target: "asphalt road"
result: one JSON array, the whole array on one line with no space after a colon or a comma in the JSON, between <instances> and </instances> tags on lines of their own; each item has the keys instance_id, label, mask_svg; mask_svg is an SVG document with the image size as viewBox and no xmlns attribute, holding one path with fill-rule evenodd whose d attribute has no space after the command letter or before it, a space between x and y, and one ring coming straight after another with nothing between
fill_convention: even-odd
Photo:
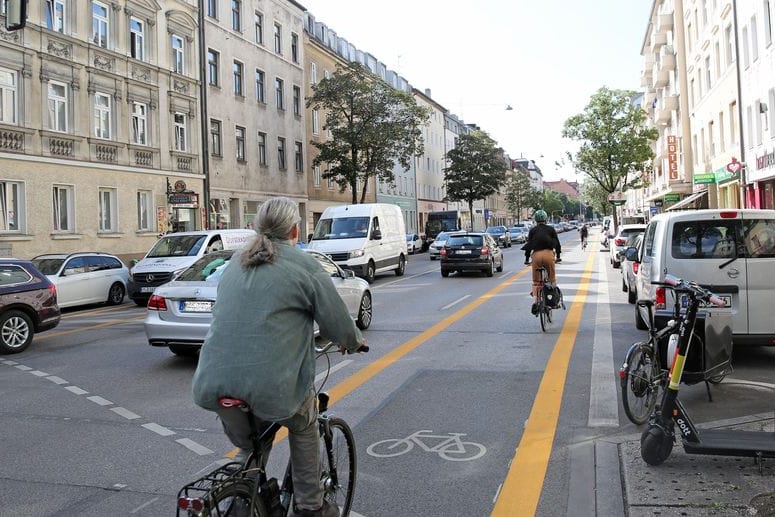
<instances>
[{"instance_id":1,"label":"asphalt road","mask_svg":"<svg viewBox=\"0 0 775 517\"><path fill-rule=\"evenodd\" d=\"M577 232L561 234L565 250L557 277L569 310L560 312L548 333L541 332L538 320L530 314L529 279L519 247L505 249L505 270L491 278L473 274L442 277L427 253L411 256L405 276L382 275L373 283L374 322L366 334L371 350L368 354L333 358L334 367L327 385L334 398L333 412L352 424L358 446L358 477L354 510L358 515L372 517L401 515L444 516L504 515L498 505L516 496L508 479L523 479L539 487L519 500L535 499L535 515L573 515L568 507L574 447L594 439L639 431L624 416L618 394L618 369L629 344L645 335L633 327L634 309L621 291L619 271L611 268L593 233L586 252L579 250ZM92 307L67 312L60 326L39 336L25 353L0 357L0 430L0 516L39 516L172 515L178 488L213 466L233 450L213 415L192 405L189 386L196 360L175 357L166 349L147 346L142 327L143 309L129 303L116 307ZM703 383L682 390L682 398L697 423L772 411L774 348L735 349L733 374L712 389L713 402L709 402ZM399 456L381 457L378 441L404 439L414 446ZM549 431L551 448L544 467L538 450L522 438ZM278 476L287 456L287 444L277 446L269 468ZM463 442L459 458L438 453L447 441ZM535 428L546 415L556 415L554 423ZM525 472L513 471L527 457L531 462ZM560 387L548 395L544 388L552 380Z\"/></svg>"}]
</instances>

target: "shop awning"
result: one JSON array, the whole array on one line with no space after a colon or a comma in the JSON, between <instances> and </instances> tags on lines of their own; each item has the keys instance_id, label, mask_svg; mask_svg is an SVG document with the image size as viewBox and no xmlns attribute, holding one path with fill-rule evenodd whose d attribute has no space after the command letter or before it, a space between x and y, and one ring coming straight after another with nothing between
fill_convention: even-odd
<instances>
[{"instance_id":1,"label":"shop awning","mask_svg":"<svg viewBox=\"0 0 775 517\"><path fill-rule=\"evenodd\" d=\"M670 211L674 210L692 208L699 208L697 207L689 207L694 203L703 201L702 197L705 196L707 197L707 190L695 193L683 199L671 206L665 209L666 211ZM707 199L705 199L705 204L707 207Z\"/></svg>"}]
</instances>

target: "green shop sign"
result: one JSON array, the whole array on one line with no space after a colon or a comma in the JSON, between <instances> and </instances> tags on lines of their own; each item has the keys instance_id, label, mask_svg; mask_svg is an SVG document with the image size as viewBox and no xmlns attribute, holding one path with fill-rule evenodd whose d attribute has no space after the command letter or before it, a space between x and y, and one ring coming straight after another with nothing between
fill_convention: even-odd
<instances>
[{"instance_id":1,"label":"green shop sign","mask_svg":"<svg viewBox=\"0 0 775 517\"><path fill-rule=\"evenodd\" d=\"M722 167L710 173L696 173L693 177L693 182L695 185L702 184L707 184L720 183L733 177L734 175L726 170L726 167Z\"/></svg>"},{"instance_id":2,"label":"green shop sign","mask_svg":"<svg viewBox=\"0 0 775 517\"><path fill-rule=\"evenodd\" d=\"M665 194L663 198L663 201L667 203L675 202L679 201L681 197L679 193L672 193L670 194Z\"/></svg>"}]
</instances>

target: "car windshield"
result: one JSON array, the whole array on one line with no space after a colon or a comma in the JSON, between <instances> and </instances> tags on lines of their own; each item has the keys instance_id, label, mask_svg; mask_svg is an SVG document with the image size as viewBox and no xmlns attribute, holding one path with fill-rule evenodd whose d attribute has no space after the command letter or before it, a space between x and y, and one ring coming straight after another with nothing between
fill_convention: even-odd
<instances>
[{"instance_id":1,"label":"car windshield","mask_svg":"<svg viewBox=\"0 0 775 517\"><path fill-rule=\"evenodd\" d=\"M61 267L62 263L64 262L64 258L42 258L40 259L33 259L32 262L39 271L45 275L53 275L57 273Z\"/></svg>"},{"instance_id":2,"label":"car windshield","mask_svg":"<svg viewBox=\"0 0 775 517\"><path fill-rule=\"evenodd\" d=\"M366 237L368 233L369 223L369 217L345 217L347 218L322 219L318 222L313 235L313 240L323 240L338 239L359 238Z\"/></svg>"},{"instance_id":3,"label":"car windshield","mask_svg":"<svg viewBox=\"0 0 775 517\"><path fill-rule=\"evenodd\" d=\"M169 235L160 239L149 252L147 256L149 258L189 256L196 256L207 237L206 235Z\"/></svg>"},{"instance_id":4,"label":"car windshield","mask_svg":"<svg viewBox=\"0 0 775 517\"><path fill-rule=\"evenodd\" d=\"M480 235L466 235L462 236L453 236L448 239L447 244L449 246L463 246L467 245L478 246L482 246L483 242L483 237Z\"/></svg>"},{"instance_id":5,"label":"car windshield","mask_svg":"<svg viewBox=\"0 0 775 517\"><path fill-rule=\"evenodd\" d=\"M175 280L180 281L218 281L234 251L220 251L211 253L201 258L195 262L188 268L181 272Z\"/></svg>"},{"instance_id":6,"label":"car windshield","mask_svg":"<svg viewBox=\"0 0 775 517\"><path fill-rule=\"evenodd\" d=\"M441 232L436 236L435 241L438 242L442 243L446 242L449 238L449 233L445 232Z\"/></svg>"},{"instance_id":7,"label":"car windshield","mask_svg":"<svg viewBox=\"0 0 775 517\"><path fill-rule=\"evenodd\" d=\"M497 227L488 227L485 231L490 234L495 234L504 233L504 227L500 226L495 226Z\"/></svg>"}]
</instances>

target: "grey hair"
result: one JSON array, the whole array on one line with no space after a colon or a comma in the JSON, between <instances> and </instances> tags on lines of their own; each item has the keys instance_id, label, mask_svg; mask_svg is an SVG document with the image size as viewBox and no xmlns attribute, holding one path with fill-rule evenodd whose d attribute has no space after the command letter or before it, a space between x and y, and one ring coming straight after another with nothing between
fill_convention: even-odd
<instances>
[{"instance_id":1,"label":"grey hair","mask_svg":"<svg viewBox=\"0 0 775 517\"><path fill-rule=\"evenodd\" d=\"M262 204L253 222L253 226L257 234L255 238L242 254L240 262L243 268L256 267L262 264L275 262L276 254L274 240L288 240L294 225L300 222L299 212L297 204L287 197L276 197Z\"/></svg>"}]
</instances>

